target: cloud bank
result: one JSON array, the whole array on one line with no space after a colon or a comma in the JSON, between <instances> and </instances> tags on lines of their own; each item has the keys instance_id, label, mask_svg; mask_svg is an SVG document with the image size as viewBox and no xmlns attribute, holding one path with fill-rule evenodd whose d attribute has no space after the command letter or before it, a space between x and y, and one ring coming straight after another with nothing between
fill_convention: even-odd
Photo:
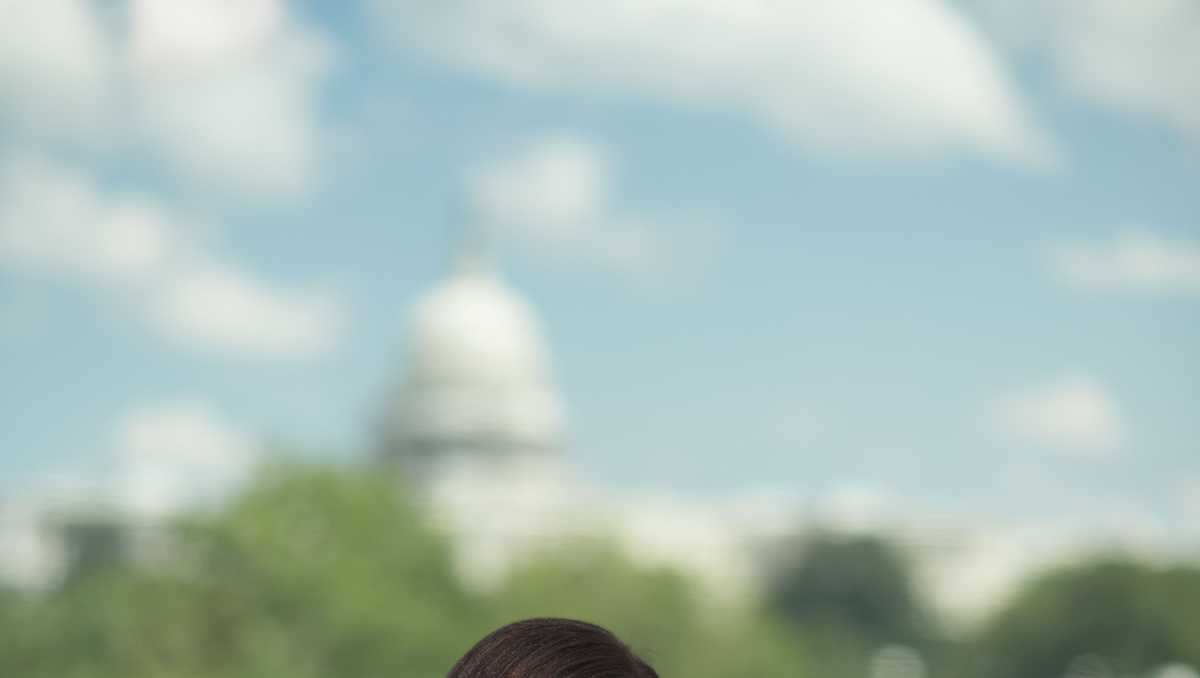
<instances>
[{"instance_id":1,"label":"cloud bank","mask_svg":"<svg viewBox=\"0 0 1200 678\"><path fill-rule=\"evenodd\" d=\"M1081 242L1059 245L1050 249L1048 260L1051 275L1064 286L1081 291L1107 293L1168 294L1200 295L1200 240L1172 237L1148 231L1128 231L1102 242Z\"/></svg>"},{"instance_id":2,"label":"cloud bank","mask_svg":"<svg viewBox=\"0 0 1200 678\"><path fill-rule=\"evenodd\" d=\"M147 196L104 192L84 173L28 155L0 165L0 268L28 276L60 279L88 286L133 302L154 329L184 345L267 358L292 359L312 356L332 348L340 333L345 311L339 295L329 287L290 287L267 282L236 263L225 259L201 236L204 229Z\"/></svg>"},{"instance_id":3,"label":"cloud bank","mask_svg":"<svg viewBox=\"0 0 1200 678\"><path fill-rule=\"evenodd\" d=\"M527 252L583 264L646 280L679 274L704 265L711 252L710 240L716 236L713 226L699 221L631 213L618 207L615 196L616 170L614 156L609 149L590 139L573 133L551 133L525 140L507 156L496 158L478 168L467 180L473 216L524 247Z\"/></svg>"},{"instance_id":4,"label":"cloud bank","mask_svg":"<svg viewBox=\"0 0 1200 678\"><path fill-rule=\"evenodd\" d=\"M916 156L967 149L1018 163L1048 163L1055 154L1043 134L1037 129L1003 64L969 19L952 4L938 0L901 0L882 4L861 0L837 2L757 2L717 3L694 0L619 0L601 3L559 2L548 0L452 0L437 3L376 1L372 5L384 38L401 51L415 52L464 70L523 88L637 96L669 103L735 112L761 123L804 148L828 152L878 156Z\"/></svg>"},{"instance_id":5,"label":"cloud bank","mask_svg":"<svg viewBox=\"0 0 1200 678\"><path fill-rule=\"evenodd\" d=\"M1061 451L1066 454L1086 459L1106 458L1116 453L1122 443L1123 427L1118 404L1108 388L1091 376L1082 373L1062 376L1004 400L994 410L995 423L1003 430L1016 438Z\"/></svg>"},{"instance_id":6,"label":"cloud bank","mask_svg":"<svg viewBox=\"0 0 1200 678\"><path fill-rule=\"evenodd\" d=\"M274 200L296 197L309 188L317 174L324 135L318 113L319 93L335 61L332 44L323 34L291 17L283 0L133 0L124 12L87 0L47 0L33 3L0 0L0 117L26 144L47 145L104 154L145 153L181 180L243 198Z\"/></svg>"},{"instance_id":7,"label":"cloud bank","mask_svg":"<svg viewBox=\"0 0 1200 678\"><path fill-rule=\"evenodd\" d=\"M973 0L963 5L976 13L991 32L1015 54L1034 57L1049 66L1060 91L1074 98L1169 126L1194 141L1200 141L1200 5L1190 0Z\"/></svg>"}]
</instances>

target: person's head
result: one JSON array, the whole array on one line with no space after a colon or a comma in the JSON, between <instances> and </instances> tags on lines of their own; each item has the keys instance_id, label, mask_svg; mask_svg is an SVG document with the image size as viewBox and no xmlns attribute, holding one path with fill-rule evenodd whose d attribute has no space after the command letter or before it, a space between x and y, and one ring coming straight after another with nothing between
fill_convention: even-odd
<instances>
[{"instance_id":1,"label":"person's head","mask_svg":"<svg viewBox=\"0 0 1200 678\"><path fill-rule=\"evenodd\" d=\"M512 623L489 634L468 651L449 672L446 678L658 678L658 674L610 631L596 625L576 620L552 618L535 618Z\"/></svg>"}]
</instances>

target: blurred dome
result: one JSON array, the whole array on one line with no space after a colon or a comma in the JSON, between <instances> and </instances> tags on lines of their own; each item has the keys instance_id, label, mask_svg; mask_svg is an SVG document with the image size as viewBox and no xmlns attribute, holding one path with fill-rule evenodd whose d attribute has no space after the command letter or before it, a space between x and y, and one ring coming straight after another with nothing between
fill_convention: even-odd
<instances>
[{"instance_id":1,"label":"blurred dome","mask_svg":"<svg viewBox=\"0 0 1200 678\"><path fill-rule=\"evenodd\" d=\"M407 371L398 402L393 437L403 455L432 455L442 451L467 449L485 453L558 448L562 426L561 404L551 384L547 352L538 320L532 308L483 261L474 259L460 261L453 274L417 302L411 320Z\"/></svg>"},{"instance_id":2,"label":"blurred dome","mask_svg":"<svg viewBox=\"0 0 1200 678\"><path fill-rule=\"evenodd\" d=\"M418 383L461 382L507 384L545 380L545 350L537 320L530 306L509 286L492 273L473 268L459 271L426 294L417 304L411 322L409 380Z\"/></svg>"}]
</instances>

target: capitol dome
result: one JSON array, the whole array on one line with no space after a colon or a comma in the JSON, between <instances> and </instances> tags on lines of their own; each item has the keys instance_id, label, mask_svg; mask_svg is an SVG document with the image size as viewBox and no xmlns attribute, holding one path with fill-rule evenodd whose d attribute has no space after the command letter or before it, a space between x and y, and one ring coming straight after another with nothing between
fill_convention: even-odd
<instances>
[{"instance_id":1,"label":"capitol dome","mask_svg":"<svg viewBox=\"0 0 1200 678\"><path fill-rule=\"evenodd\" d=\"M494 457L559 449L562 435L562 406L552 384L546 347L537 316L531 307L483 259L461 259L450 276L424 295L415 305L410 321L409 347L405 375L390 424L391 453L405 460L426 461L438 456L454 456L463 452Z\"/></svg>"}]
</instances>

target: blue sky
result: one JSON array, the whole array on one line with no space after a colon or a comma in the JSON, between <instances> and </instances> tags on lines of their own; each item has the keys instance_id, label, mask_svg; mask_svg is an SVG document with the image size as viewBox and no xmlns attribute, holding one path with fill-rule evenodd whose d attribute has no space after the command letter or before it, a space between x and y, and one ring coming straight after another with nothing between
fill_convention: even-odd
<instances>
[{"instance_id":1,"label":"blue sky","mask_svg":"<svg viewBox=\"0 0 1200 678\"><path fill-rule=\"evenodd\" d=\"M326 456L361 457L387 389L402 373L408 308L442 275L461 221L487 221L498 229L506 274L541 312L571 420L571 458L593 482L720 494L766 485L813 497L853 483L950 507L1020 518L1127 510L1183 527L1200 505L1200 65L1200 6L1187 2L899 3L887 21L851 2L841 9L747 3L745 12L685 2L622 3L564 11L537 2L351 3L117 3L56 0L25 15L0 56L0 376L0 479L15 494L48 477L112 473L139 431L207 431L215 441L271 439ZM64 52L20 40L16 33L60 36Z\"/></svg>"}]
</instances>

